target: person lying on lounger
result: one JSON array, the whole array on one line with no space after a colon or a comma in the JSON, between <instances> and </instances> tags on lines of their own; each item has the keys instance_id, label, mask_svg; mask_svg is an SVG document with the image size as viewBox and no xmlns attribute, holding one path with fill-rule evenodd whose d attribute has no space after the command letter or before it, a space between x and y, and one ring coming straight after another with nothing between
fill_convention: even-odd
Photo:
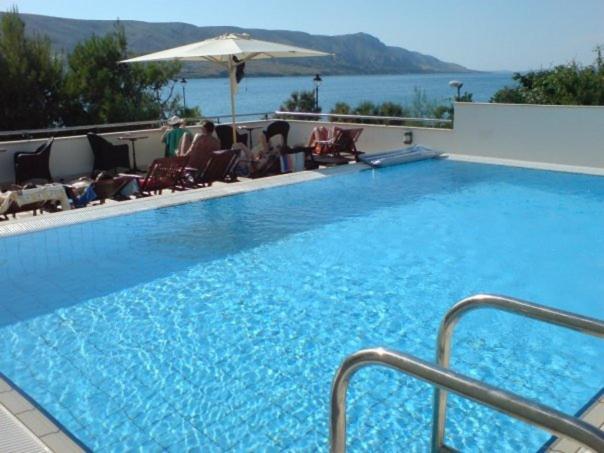
<instances>
[{"instance_id":1,"label":"person lying on lounger","mask_svg":"<svg viewBox=\"0 0 604 453\"><path fill-rule=\"evenodd\" d=\"M238 163L236 169L236 173L240 176L249 176L263 171L270 166L272 161L280 156L282 146L282 136L276 136L271 138L270 142L267 140L265 131L260 135L257 143L251 149L243 143L235 143L232 148L240 152Z\"/></svg>"}]
</instances>

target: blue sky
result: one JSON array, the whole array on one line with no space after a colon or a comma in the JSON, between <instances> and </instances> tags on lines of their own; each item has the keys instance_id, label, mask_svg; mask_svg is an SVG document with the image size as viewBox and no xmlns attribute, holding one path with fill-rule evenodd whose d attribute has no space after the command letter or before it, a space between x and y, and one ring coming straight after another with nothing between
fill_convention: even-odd
<instances>
[{"instance_id":1,"label":"blue sky","mask_svg":"<svg viewBox=\"0 0 604 453\"><path fill-rule=\"evenodd\" d=\"M475 69L488 70L520 70L547 67L574 59L583 63L592 63L595 44L604 44L604 0L326 0L214 0L180 0L176 1L156 0L0 0L0 10L6 10L15 3L21 12L85 19L130 19L146 21L174 21L192 23L196 25L235 25L243 27L296 30L329 35L351 33L362 31L376 36L386 43L425 53Z\"/></svg>"}]
</instances>

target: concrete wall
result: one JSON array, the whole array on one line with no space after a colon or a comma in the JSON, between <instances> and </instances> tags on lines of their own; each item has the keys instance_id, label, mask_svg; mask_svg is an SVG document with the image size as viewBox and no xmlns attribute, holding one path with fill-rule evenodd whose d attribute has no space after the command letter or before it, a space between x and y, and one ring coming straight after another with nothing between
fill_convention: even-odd
<instances>
[{"instance_id":1,"label":"concrete wall","mask_svg":"<svg viewBox=\"0 0 604 453\"><path fill-rule=\"evenodd\" d=\"M88 175L92 172L93 162L93 155L86 136L63 137L56 138L51 149L50 164L51 174L55 180L69 179L77 176ZM45 143L44 139L32 140L6 142L0 142L0 183L6 184L14 182L14 153L21 151L34 151L40 144ZM135 142L138 167L146 168L154 159L164 156L164 146L160 140L162 132L160 129L133 131L131 135L148 137ZM114 133L98 134L115 144L131 143L118 140L118 137L126 135L123 131ZM264 125L264 122L246 122L245 125ZM188 127L194 134L199 130L198 126Z\"/></svg>"},{"instance_id":2,"label":"concrete wall","mask_svg":"<svg viewBox=\"0 0 604 453\"><path fill-rule=\"evenodd\" d=\"M455 107L455 124L453 130L444 129L372 125L360 125L364 130L358 142L359 149L368 153L403 148L404 132L413 132L413 144L420 144L453 154L466 155L472 158L506 160L548 165L552 168L559 166L583 167L604 172L604 107L547 106L467 103L457 103ZM57 138L51 152L51 173L57 180L91 173L93 161L92 153L85 136ZM14 181L13 152L34 150L43 140L0 143L0 163L0 182L6 183ZM149 137L136 143L138 165L145 167L154 159L163 156L163 146L160 141L161 130L157 129L140 131L132 133ZM291 127L289 145L305 145L316 122L290 120ZM271 121L248 121L239 124L258 128L252 134L256 144L261 130ZM109 133L102 135L116 144L123 133ZM328 123L349 127L356 127L350 123ZM193 133L198 129L191 126Z\"/></svg>"},{"instance_id":3,"label":"concrete wall","mask_svg":"<svg viewBox=\"0 0 604 453\"><path fill-rule=\"evenodd\" d=\"M390 150L399 149L408 146L404 144L404 133L411 131L413 135L413 144L420 144L437 149L444 150L450 146L452 131L448 129L443 129L376 125L343 123L330 123L327 125L337 125L344 128L362 127L363 131L358 141L357 145L358 149L367 153L382 152L386 150ZM289 120L292 126L288 140L290 145L302 144L306 145L313 128L318 124L313 122L299 121L295 121Z\"/></svg>"},{"instance_id":4,"label":"concrete wall","mask_svg":"<svg viewBox=\"0 0 604 453\"><path fill-rule=\"evenodd\" d=\"M604 169L604 107L519 105L501 104L457 103L455 107L455 125L452 140L447 147L448 152L488 158L505 159L547 164L589 167Z\"/></svg>"}]
</instances>

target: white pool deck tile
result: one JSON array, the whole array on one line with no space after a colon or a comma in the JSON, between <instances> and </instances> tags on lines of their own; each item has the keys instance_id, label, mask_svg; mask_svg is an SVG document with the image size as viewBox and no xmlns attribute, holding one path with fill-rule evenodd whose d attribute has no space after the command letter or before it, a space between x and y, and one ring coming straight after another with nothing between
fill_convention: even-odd
<instances>
[{"instance_id":1,"label":"white pool deck tile","mask_svg":"<svg viewBox=\"0 0 604 453\"><path fill-rule=\"evenodd\" d=\"M589 407L581 418L586 422L591 424L604 432L604 396L602 396ZM550 453L593 453L593 450L584 447L574 441L564 438L562 438L555 441L552 445L548 447L546 451Z\"/></svg>"},{"instance_id":2,"label":"white pool deck tile","mask_svg":"<svg viewBox=\"0 0 604 453\"><path fill-rule=\"evenodd\" d=\"M604 168L581 166L558 164L509 159L503 159L492 157L483 157L471 155L457 154L450 154L446 156L452 160L467 162L480 163L532 169L539 170L562 172L569 173L584 174L598 176L604 176Z\"/></svg>"},{"instance_id":3,"label":"white pool deck tile","mask_svg":"<svg viewBox=\"0 0 604 453\"><path fill-rule=\"evenodd\" d=\"M25 453L42 452L71 452L75 453L85 451L68 435L50 419L27 400L18 390L13 388L10 383L5 380L0 375L0 452L21 452Z\"/></svg>"}]
</instances>

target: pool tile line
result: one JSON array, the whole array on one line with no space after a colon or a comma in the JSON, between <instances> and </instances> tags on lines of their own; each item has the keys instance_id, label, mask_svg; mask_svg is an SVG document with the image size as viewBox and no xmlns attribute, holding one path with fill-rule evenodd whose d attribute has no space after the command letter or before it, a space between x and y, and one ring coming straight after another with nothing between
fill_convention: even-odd
<instances>
[{"instance_id":1,"label":"pool tile line","mask_svg":"<svg viewBox=\"0 0 604 453\"><path fill-rule=\"evenodd\" d=\"M91 385L102 393L107 395L107 397L115 401L115 398L110 395L106 393L104 389L93 383ZM175 370L175 372L179 374L183 379L191 384L191 386L194 386L194 383L190 381L189 376L186 374L179 372ZM88 380L88 376L76 365L72 364L74 368L78 370L82 375L82 377ZM278 373L290 379L293 379L289 374L284 372L281 370L274 370ZM103 349L99 348L96 343L90 343L90 346L96 349L100 352L103 352ZM277 438L273 438L269 436L268 437L275 441L277 441L281 444L283 443L283 439ZM298 417L296 417L299 423L302 425L308 420L303 419L302 420ZM254 383L249 383L245 388L249 390L254 387ZM59 354L63 354L62 353L57 350L54 345L48 345L53 349ZM186 419L191 414L182 413L183 418ZM134 425L141 429L141 427L137 425L135 421L131 419ZM68 356L63 355L67 361L72 358ZM374 405L379 404L381 400L374 401ZM306 394L306 390L303 390L307 399L310 395ZM311 427L308 432L316 429L316 427ZM162 398L167 405L171 403ZM293 438L290 442L294 443L297 441ZM137 377L135 381L140 382ZM244 403L243 401L240 405L240 408ZM79 419L71 413L74 418ZM220 423L220 421L213 423L214 424ZM248 338L252 334L247 334ZM31 333L35 335L34 331ZM235 408L233 412L237 410Z\"/></svg>"}]
</instances>

